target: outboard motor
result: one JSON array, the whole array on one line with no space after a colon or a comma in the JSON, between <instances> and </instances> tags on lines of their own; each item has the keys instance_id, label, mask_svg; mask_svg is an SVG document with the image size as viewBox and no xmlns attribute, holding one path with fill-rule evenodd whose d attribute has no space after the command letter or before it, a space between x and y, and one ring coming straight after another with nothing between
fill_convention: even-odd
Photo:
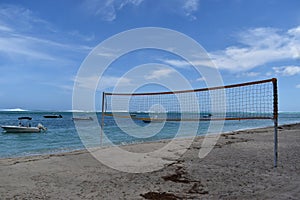
<instances>
[{"instance_id":1,"label":"outboard motor","mask_svg":"<svg viewBox=\"0 0 300 200\"><path fill-rule=\"evenodd\" d=\"M46 131L48 129L45 127L40 123L37 125L37 129L38 128L41 130Z\"/></svg>"}]
</instances>

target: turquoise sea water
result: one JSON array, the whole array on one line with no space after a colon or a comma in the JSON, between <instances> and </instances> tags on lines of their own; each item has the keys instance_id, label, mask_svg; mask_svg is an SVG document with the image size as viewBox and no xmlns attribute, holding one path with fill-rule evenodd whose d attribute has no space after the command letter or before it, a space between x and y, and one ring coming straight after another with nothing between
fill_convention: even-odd
<instances>
[{"instance_id":1,"label":"turquoise sea water","mask_svg":"<svg viewBox=\"0 0 300 200\"><path fill-rule=\"evenodd\" d=\"M0 158L15 157L34 155L47 154L77 150L85 148L76 130L74 123L72 119L73 115L71 112L55 112L55 114L61 114L63 118L46 119L42 115L53 114L53 112L34 112L26 111L16 112L2 111L0 114L0 125L18 125L18 117L25 116L33 117L31 124L35 127L39 122L49 129L45 132L39 133L5 133L1 128L0 137ZM143 135L135 137L125 133L119 128L111 117L105 117L105 133L111 142L117 145L148 141L154 141L173 138L179 126L180 122L166 122L165 124L158 134L151 136ZM241 121L226 121L223 128L223 132L254 128L272 126L274 121L268 120L243 120ZM99 145L99 129L92 126L97 119L100 123L101 113L97 113L97 118L92 121L80 121L81 126L86 133L86 137L91 141L91 146ZM279 125L300 122L300 113L279 113ZM209 122L200 122L197 135L199 135L207 133ZM131 119L124 119L121 123L125 126L128 124L127 130L134 132L134 127L131 131L128 121L125 121ZM147 126L144 122L138 120L134 122L140 127ZM103 145L109 144L104 140ZM140 130L137 134L143 134ZM84 112L82 115L85 116Z\"/></svg>"}]
</instances>

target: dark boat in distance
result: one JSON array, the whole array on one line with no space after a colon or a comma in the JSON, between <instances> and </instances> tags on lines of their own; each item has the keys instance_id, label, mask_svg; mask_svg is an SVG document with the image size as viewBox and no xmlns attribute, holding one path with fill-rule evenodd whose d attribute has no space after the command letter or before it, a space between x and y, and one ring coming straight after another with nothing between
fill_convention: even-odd
<instances>
[{"instance_id":1,"label":"dark boat in distance","mask_svg":"<svg viewBox=\"0 0 300 200\"><path fill-rule=\"evenodd\" d=\"M19 117L18 120L24 120L24 119L28 120L32 120L32 117Z\"/></svg>"},{"instance_id":2,"label":"dark boat in distance","mask_svg":"<svg viewBox=\"0 0 300 200\"><path fill-rule=\"evenodd\" d=\"M60 115L45 115L42 117L47 118L62 118L62 115L58 114Z\"/></svg>"}]
</instances>

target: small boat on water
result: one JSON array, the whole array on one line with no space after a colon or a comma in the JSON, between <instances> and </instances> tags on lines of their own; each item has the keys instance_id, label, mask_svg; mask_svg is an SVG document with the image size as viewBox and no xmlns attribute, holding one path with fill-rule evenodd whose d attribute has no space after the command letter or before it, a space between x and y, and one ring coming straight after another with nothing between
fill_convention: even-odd
<instances>
[{"instance_id":1,"label":"small boat on water","mask_svg":"<svg viewBox=\"0 0 300 200\"><path fill-rule=\"evenodd\" d=\"M153 116L152 116L148 118L141 118L141 120L145 123L161 123L167 120L165 119L157 117L159 116L157 115Z\"/></svg>"},{"instance_id":2,"label":"small boat on water","mask_svg":"<svg viewBox=\"0 0 300 200\"><path fill-rule=\"evenodd\" d=\"M42 117L47 118L62 118L62 115L58 114L60 115L45 115Z\"/></svg>"},{"instance_id":3,"label":"small boat on water","mask_svg":"<svg viewBox=\"0 0 300 200\"><path fill-rule=\"evenodd\" d=\"M37 127L18 126L0 126L6 131L4 132L11 133L37 133L41 132L42 129L43 131L47 130L43 125L39 124L38 125Z\"/></svg>"},{"instance_id":4,"label":"small boat on water","mask_svg":"<svg viewBox=\"0 0 300 200\"><path fill-rule=\"evenodd\" d=\"M83 121L93 120L93 118L91 117L73 117L72 120L78 121L82 120Z\"/></svg>"},{"instance_id":5,"label":"small boat on water","mask_svg":"<svg viewBox=\"0 0 300 200\"><path fill-rule=\"evenodd\" d=\"M208 118L212 117L212 114L208 113L208 114L203 115L203 118Z\"/></svg>"},{"instance_id":6,"label":"small boat on water","mask_svg":"<svg viewBox=\"0 0 300 200\"><path fill-rule=\"evenodd\" d=\"M135 118L137 115L133 113L130 113L130 117L133 118Z\"/></svg>"},{"instance_id":7,"label":"small boat on water","mask_svg":"<svg viewBox=\"0 0 300 200\"><path fill-rule=\"evenodd\" d=\"M165 121L165 119L159 119L157 115L151 118L144 118L141 120L145 123L152 123L150 122L157 123L161 123Z\"/></svg>"},{"instance_id":8,"label":"small boat on water","mask_svg":"<svg viewBox=\"0 0 300 200\"><path fill-rule=\"evenodd\" d=\"M143 119L141 120L145 123L161 123L165 121L166 120L160 119Z\"/></svg>"},{"instance_id":9,"label":"small boat on water","mask_svg":"<svg viewBox=\"0 0 300 200\"><path fill-rule=\"evenodd\" d=\"M32 118L30 117L19 117L18 120L32 120Z\"/></svg>"},{"instance_id":10,"label":"small boat on water","mask_svg":"<svg viewBox=\"0 0 300 200\"><path fill-rule=\"evenodd\" d=\"M32 119L31 117L19 117L18 120L19 120L19 124L18 126L14 126L10 125L1 126L1 128L5 130L6 133L37 133L43 131L41 130L45 131L48 129L46 128L40 123L35 127L31 127L31 123L30 122L26 122L28 123L24 125L25 124L21 121L24 120L28 120L28 121Z\"/></svg>"}]
</instances>

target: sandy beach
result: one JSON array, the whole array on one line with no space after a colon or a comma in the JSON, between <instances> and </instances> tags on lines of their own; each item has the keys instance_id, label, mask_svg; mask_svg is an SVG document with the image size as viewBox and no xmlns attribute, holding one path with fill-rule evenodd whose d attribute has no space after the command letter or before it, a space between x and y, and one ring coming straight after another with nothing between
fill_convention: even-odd
<instances>
[{"instance_id":1,"label":"sandy beach","mask_svg":"<svg viewBox=\"0 0 300 200\"><path fill-rule=\"evenodd\" d=\"M214 148L205 158L201 159L198 156L200 145L203 139L202 137L197 137L183 156L175 160L170 157L162 170L146 173L127 173L114 170L99 162L88 151L78 151L66 153L18 158L0 159L0 199L300 199L300 124L279 126L279 160L277 168L273 168L273 127L222 134ZM123 147L134 152L144 151L148 149L157 148L164 145L167 141L130 145Z\"/></svg>"}]
</instances>

